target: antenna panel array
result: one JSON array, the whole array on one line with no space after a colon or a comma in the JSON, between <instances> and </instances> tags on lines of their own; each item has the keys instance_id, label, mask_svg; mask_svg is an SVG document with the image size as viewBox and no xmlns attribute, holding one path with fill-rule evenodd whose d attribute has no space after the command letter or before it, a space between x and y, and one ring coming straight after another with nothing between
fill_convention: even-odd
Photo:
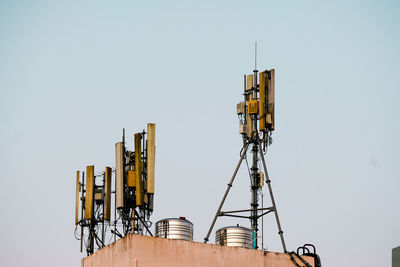
<instances>
[{"instance_id":1,"label":"antenna panel array","mask_svg":"<svg viewBox=\"0 0 400 267\"><path fill-rule=\"evenodd\" d=\"M148 123L146 131L139 132L134 135L133 151L128 150L125 144L125 132L124 130L122 141L115 144L115 169L108 167L101 173L95 174L94 165L86 166L86 172L77 171L76 176L75 235L81 242L81 253L84 242L88 256L95 250L105 246L113 239L120 238L131 233L152 235L149 229L151 225L150 217L153 211L155 164L155 124ZM114 175L114 192L111 186ZM114 210L114 217L112 221L112 210ZM80 226L80 235L76 232ZM114 193L115 198L110 197ZM111 238L107 239L108 234Z\"/></svg>"},{"instance_id":2,"label":"antenna panel array","mask_svg":"<svg viewBox=\"0 0 400 267\"><path fill-rule=\"evenodd\" d=\"M275 100L275 70L271 69L258 73L258 71L254 71L254 74L246 75L244 81L245 86L244 93L244 101L237 104L237 113L240 118L240 122L239 133L244 135L248 138L252 138L257 131L257 129L264 134L263 142L268 142L268 133L271 133L275 127L275 118L274 114ZM254 123L254 116L255 118L258 123ZM258 77L259 83L257 83L257 75Z\"/></svg>"}]
</instances>

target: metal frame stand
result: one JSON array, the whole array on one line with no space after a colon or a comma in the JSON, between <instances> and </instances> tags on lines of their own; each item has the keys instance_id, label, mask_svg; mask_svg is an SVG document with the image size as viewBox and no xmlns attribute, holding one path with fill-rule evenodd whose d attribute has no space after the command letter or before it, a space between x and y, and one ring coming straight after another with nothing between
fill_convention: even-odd
<instances>
[{"instance_id":1,"label":"metal frame stand","mask_svg":"<svg viewBox=\"0 0 400 267\"><path fill-rule=\"evenodd\" d=\"M271 212L274 212L282 246L284 252L287 253L286 247L275 201L272 190L271 183L268 173L263 153L261 150L261 142L256 125L257 116L252 116L251 118L254 128L252 135L249 139L245 139L243 148L238 162L221 201L213 219L210 227L204 240L204 244L208 242L211 233L218 217L225 216L250 219L252 228L255 236L253 246L254 250L258 248L258 240L257 236L258 230L258 219ZM245 159L250 145L252 145L253 161L251 168L251 173L249 173L251 180L251 186L252 196L251 209L228 211L221 211L222 208L232 186L243 159ZM261 188L260 183L260 175L258 171L259 154L261 159L265 175L265 181L267 185L272 205L271 207L263 208L258 208L258 193ZM242 213L244 212L250 212L250 216L237 215L237 213Z\"/></svg>"},{"instance_id":2,"label":"metal frame stand","mask_svg":"<svg viewBox=\"0 0 400 267\"><path fill-rule=\"evenodd\" d=\"M217 210L213 219L210 227L205 238L204 239L204 243L208 243L211 232L213 229L217 219L220 216L225 216L241 218L247 218L251 220L253 229L255 229L257 235L258 230L257 227L257 222L259 218L271 212L274 212L277 225L282 245L283 250L286 254L287 251L280 222L276 205L271 186L271 181L268 174L266 165L263 153L260 153L263 167L265 175L265 181L268 187L269 194L271 199L272 207L263 208L259 208L256 200L257 196L256 195L258 190L254 184L252 186L253 197L252 207L251 209L228 211L221 211L227 196L232 186L238 171L244 158L245 158L249 147L252 142L253 144L253 153L254 151L254 145L261 147L261 142L257 136L257 142L255 143L250 141L245 144L238 163L230 180L228 184L225 192ZM243 212L251 212L251 216L234 215L236 213L241 213ZM257 244L257 237L254 248L258 249ZM253 172L252 176L254 176L254 167L252 168ZM261 211L262 213L258 215L258 211ZM255 153L256 156L259 153ZM257 163L257 157L256 159L256 165Z\"/></svg>"}]
</instances>

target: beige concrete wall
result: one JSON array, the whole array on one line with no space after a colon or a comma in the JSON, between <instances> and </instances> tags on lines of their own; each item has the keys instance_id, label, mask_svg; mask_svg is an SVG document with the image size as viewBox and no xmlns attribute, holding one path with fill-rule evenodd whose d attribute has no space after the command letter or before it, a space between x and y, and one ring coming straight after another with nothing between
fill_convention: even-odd
<instances>
[{"instance_id":1,"label":"beige concrete wall","mask_svg":"<svg viewBox=\"0 0 400 267\"><path fill-rule=\"evenodd\" d=\"M255 250L242 248L224 247L218 245L176 240L165 239L138 235L129 235L83 259L82 258L81 267L182 267L186 266L197 267L230 267L235 266L268 267L293 267L295 266L287 254ZM312 265L312 259L308 257L303 257ZM297 259L298 263L302 266L301 262Z\"/></svg>"}]
</instances>

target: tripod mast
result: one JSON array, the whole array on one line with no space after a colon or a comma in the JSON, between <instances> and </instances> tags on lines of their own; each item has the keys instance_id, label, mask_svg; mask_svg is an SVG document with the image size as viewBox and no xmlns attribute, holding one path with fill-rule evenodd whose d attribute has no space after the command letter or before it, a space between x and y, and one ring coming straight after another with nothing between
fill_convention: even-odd
<instances>
[{"instance_id":1,"label":"tripod mast","mask_svg":"<svg viewBox=\"0 0 400 267\"><path fill-rule=\"evenodd\" d=\"M248 218L251 224L251 228L253 232L253 249L258 249L258 230L259 232L258 220L265 215L271 212L275 212L275 217L284 253L287 252L282 230L271 186L264 157L265 150L271 143L271 134L274 129L274 117L275 69L267 70L259 73L256 68L251 75L244 76L244 101L237 104L237 113L239 117L240 123L239 131L243 139L243 146L239 161L211 224L208 232L204 240L205 244L209 241L209 237L218 217L223 216L227 216L241 218ZM251 208L246 210L224 211L221 210L242 162L251 146L252 162L250 170L251 192ZM264 181L264 176L267 184L272 206L265 208L259 208L258 197L261 193ZM251 212L249 216L235 215L235 213ZM264 173L259 170L260 159L263 167Z\"/></svg>"}]
</instances>

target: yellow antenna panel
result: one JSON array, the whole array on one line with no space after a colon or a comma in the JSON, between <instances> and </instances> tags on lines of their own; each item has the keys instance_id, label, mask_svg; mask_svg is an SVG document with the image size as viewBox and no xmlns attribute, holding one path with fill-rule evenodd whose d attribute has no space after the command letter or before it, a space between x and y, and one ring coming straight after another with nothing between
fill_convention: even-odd
<instances>
[{"instance_id":1,"label":"yellow antenna panel","mask_svg":"<svg viewBox=\"0 0 400 267\"><path fill-rule=\"evenodd\" d=\"M135 144L135 162L136 182L136 205L139 206L143 204L143 195L142 174L142 169L141 148L141 134L137 132L134 136Z\"/></svg>"},{"instance_id":2,"label":"yellow antenna panel","mask_svg":"<svg viewBox=\"0 0 400 267\"><path fill-rule=\"evenodd\" d=\"M253 88L253 75L251 74L252 75L247 75L247 84L246 89L249 90Z\"/></svg>"},{"instance_id":3,"label":"yellow antenna panel","mask_svg":"<svg viewBox=\"0 0 400 267\"><path fill-rule=\"evenodd\" d=\"M136 171L134 170L128 170L127 185L129 187L136 187Z\"/></svg>"},{"instance_id":4,"label":"yellow antenna panel","mask_svg":"<svg viewBox=\"0 0 400 267\"><path fill-rule=\"evenodd\" d=\"M246 130L247 136L251 136L253 129L253 125L252 120L249 114L249 102L252 101L252 95L251 93L247 93L246 100L247 100L247 104L246 123ZM251 89L253 85L253 75L248 75L247 78L247 90Z\"/></svg>"},{"instance_id":5,"label":"yellow antenna panel","mask_svg":"<svg viewBox=\"0 0 400 267\"><path fill-rule=\"evenodd\" d=\"M267 103L268 104L267 109L267 118L268 128L272 131L274 130L275 122L274 110L275 104L275 71L276 70L272 69L269 71L270 73L268 81Z\"/></svg>"},{"instance_id":6,"label":"yellow antenna panel","mask_svg":"<svg viewBox=\"0 0 400 267\"><path fill-rule=\"evenodd\" d=\"M246 114L246 122L247 120L246 127L246 133L248 137L251 137L253 131L253 127L252 120L249 114Z\"/></svg>"},{"instance_id":7,"label":"yellow antenna panel","mask_svg":"<svg viewBox=\"0 0 400 267\"><path fill-rule=\"evenodd\" d=\"M111 205L111 173L112 171L110 167L106 167L105 170L105 191L104 210L104 219L108 221L110 221Z\"/></svg>"},{"instance_id":8,"label":"yellow antenna panel","mask_svg":"<svg viewBox=\"0 0 400 267\"><path fill-rule=\"evenodd\" d=\"M123 146L123 142L119 142L115 144L116 158L116 171L115 178L116 204L116 209L124 207L124 165Z\"/></svg>"},{"instance_id":9,"label":"yellow antenna panel","mask_svg":"<svg viewBox=\"0 0 400 267\"><path fill-rule=\"evenodd\" d=\"M155 124L149 123L147 125L147 134L148 132L147 141L147 192L151 194L154 194L154 188L155 168Z\"/></svg>"},{"instance_id":10,"label":"yellow antenna panel","mask_svg":"<svg viewBox=\"0 0 400 267\"><path fill-rule=\"evenodd\" d=\"M93 207L94 187L94 167L93 165L91 166L87 166L86 169L86 186L85 205L85 219L92 219Z\"/></svg>"},{"instance_id":11,"label":"yellow antenna panel","mask_svg":"<svg viewBox=\"0 0 400 267\"><path fill-rule=\"evenodd\" d=\"M80 171L77 171L76 178L76 201L75 218L75 225L77 225L79 221L79 200L80 184Z\"/></svg>"},{"instance_id":12,"label":"yellow antenna panel","mask_svg":"<svg viewBox=\"0 0 400 267\"><path fill-rule=\"evenodd\" d=\"M259 128L261 131L265 130L265 116L266 118L265 109L265 88L266 82L265 84L266 73L264 72L260 72L259 75Z\"/></svg>"}]
</instances>

